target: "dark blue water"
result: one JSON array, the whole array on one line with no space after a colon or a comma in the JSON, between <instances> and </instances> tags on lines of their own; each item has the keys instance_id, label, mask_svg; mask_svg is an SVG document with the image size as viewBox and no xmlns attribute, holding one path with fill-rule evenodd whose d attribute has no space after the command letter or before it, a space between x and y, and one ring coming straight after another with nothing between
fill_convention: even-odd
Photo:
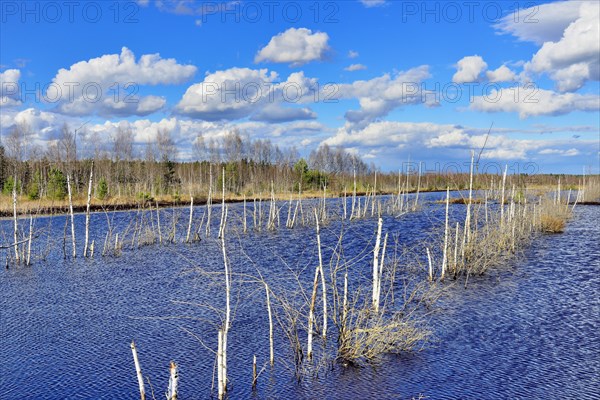
<instances>
[{"instance_id":1,"label":"dark blue water","mask_svg":"<svg viewBox=\"0 0 600 400\"><path fill-rule=\"evenodd\" d=\"M295 273L309 286L314 272L316 245L314 227L240 234L234 205L227 240L233 278L234 317L229 339L230 398L408 399L422 395L432 399L594 399L600 392L600 249L597 207L578 206L564 234L539 236L522 255L482 277L470 279L466 290L461 283L446 282L444 293L428 318L436 338L423 351L386 357L379 367L356 368L337 365L299 383L294 380L290 348L278 325L275 330L277 355L276 364L261 374L256 392L251 389L252 355L257 354L260 369L268 357L268 325L263 287L252 278L261 273L277 294L296 286ZM120 257L100 255L106 229L106 215L97 213L92 218L97 251L94 259L62 259L64 217L38 219L35 227L42 233L34 246L36 257L50 247L46 261L35 259L32 267L14 266L0 272L0 399L127 399L139 397L129 342L135 339L144 375L150 378L157 399L163 397L167 385L169 360L175 360L180 366L180 399L210 399L215 356L205 346L215 350L220 316L206 305L223 309L222 258L218 241L214 238L191 244L153 245L134 250L125 248ZM428 203L420 212L384 219L384 229L398 236L401 246L409 247L434 235L442 224L443 206ZM369 218L344 227L343 245L346 258L357 267L350 286L369 280L373 235L377 221ZM323 227L322 236L325 259L329 261L342 227L339 221ZM115 213L111 218L115 231L125 232L135 213ZM4 244L10 241L10 221L2 222ZM76 216L78 237L83 238L83 216ZM180 209L182 227L187 223L187 210ZM458 204L452 210L458 218L465 209ZM170 210L160 217L168 224ZM429 194L428 199L442 198L443 194ZM180 227L179 236L185 236L185 229Z\"/></svg>"}]
</instances>

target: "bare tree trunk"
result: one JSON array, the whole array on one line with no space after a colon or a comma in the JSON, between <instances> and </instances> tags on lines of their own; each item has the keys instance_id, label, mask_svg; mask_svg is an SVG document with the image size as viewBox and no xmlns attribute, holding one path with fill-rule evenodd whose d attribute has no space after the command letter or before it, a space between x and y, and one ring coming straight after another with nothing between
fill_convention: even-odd
<instances>
[{"instance_id":1,"label":"bare tree trunk","mask_svg":"<svg viewBox=\"0 0 600 400\"><path fill-rule=\"evenodd\" d=\"M372 302L372 306L377 313L379 309L379 303L378 290L379 284L378 280L379 276L379 257L381 237L383 220L380 216L378 222L377 232L375 245L373 255L373 277Z\"/></svg>"},{"instance_id":2,"label":"bare tree trunk","mask_svg":"<svg viewBox=\"0 0 600 400\"><path fill-rule=\"evenodd\" d=\"M210 236L211 222L212 199L212 189L213 181L212 168L212 164L209 164L209 189L207 203L206 205L207 211L206 237Z\"/></svg>"},{"instance_id":3,"label":"bare tree trunk","mask_svg":"<svg viewBox=\"0 0 600 400\"><path fill-rule=\"evenodd\" d=\"M69 208L71 223L71 228L72 250L72 254L73 258L76 258L76 248L75 229L74 218L72 198L72 194L71 181L70 174L68 174L67 177L68 198L69 204Z\"/></svg>"},{"instance_id":4,"label":"bare tree trunk","mask_svg":"<svg viewBox=\"0 0 600 400\"><path fill-rule=\"evenodd\" d=\"M230 325L230 317L231 313L230 302L230 296L231 286L229 266L226 252L225 239L225 232L227 216L227 209L223 203L224 210L222 219L223 221L220 234L225 274L225 283L226 305L224 326L222 330L222 373L223 377L222 381L223 389L223 393L227 391L227 338Z\"/></svg>"},{"instance_id":5,"label":"bare tree trunk","mask_svg":"<svg viewBox=\"0 0 600 400\"><path fill-rule=\"evenodd\" d=\"M28 246L27 254L26 259L26 265L29 266L30 264L31 251L31 247L33 236L33 215L30 215L29 233Z\"/></svg>"},{"instance_id":6,"label":"bare tree trunk","mask_svg":"<svg viewBox=\"0 0 600 400\"><path fill-rule=\"evenodd\" d=\"M254 197L253 202L253 222L254 230L257 230L257 212L256 197Z\"/></svg>"},{"instance_id":7,"label":"bare tree trunk","mask_svg":"<svg viewBox=\"0 0 600 400\"><path fill-rule=\"evenodd\" d=\"M433 265L431 255L429 248L426 248L427 255L428 261L428 270L429 280L432 281L433 281Z\"/></svg>"},{"instance_id":8,"label":"bare tree trunk","mask_svg":"<svg viewBox=\"0 0 600 400\"><path fill-rule=\"evenodd\" d=\"M441 270L441 279L443 280L445 276L445 272L447 267L448 261L448 246L449 224L449 187L447 187L446 205L445 214L445 226L444 241L443 258Z\"/></svg>"},{"instance_id":9,"label":"bare tree trunk","mask_svg":"<svg viewBox=\"0 0 600 400\"><path fill-rule=\"evenodd\" d=\"M418 181L417 186L417 190L413 210L416 210L418 206L418 203L420 191L421 177L421 172L422 164L423 163L419 162Z\"/></svg>"},{"instance_id":10,"label":"bare tree trunk","mask_svg":"<svg viewBox=\"0 0 600 400\"><path fill-rule=\"evenodd\" d=\"M455 275L457 273L458 265L458 249L459 229L459 222L457 222L456 225L455 238L454 257L454 271Z\"/></svg>"},{"instance_id":11,"label":"bare tree trunk","mask_svg":"<svg viewBox=\"0 0 600 400\"><path fill-rule=\"evenodd\" d=\"M256 387L258 375L257 374L257 362L256 355L254 355L253 358L253 373L252 388L255 389Z\"/></svg>"},{"instance_id":12,"label":"bare tree trunk","mask_svg":"<svg viewBox=\"0 0 600 400\"><path fill-rule=\"evenodd\" d=\"M219 233L218 237L221 238L224 234L223 229L224 231L225 215L225 168L223 168L222 171L222 203L221 216L221 220L219 229Z\"/></svg>"},{"instance_id":13,"label":"bare tree trunk","mask_svg":"<svg viewBox=\"0 0 600 400\"><path fill-rule=\"evenodd\" d=\"M270 355L269 359L272 367L274 364L274 351L273 328L273 322L271 306L269 288L267 284L265 283L266 296L268 316L269 320L269 341Z\"/></svg>"},{"instance_id":14,"label":"bare tree trunk","mask_svg":"<svg viewBox=\"0 0 600 400\"><path fill-rule=\"evenodd\" d=\"M13 196L13 211L14 233L14 243L15 259L16 263L20 263L20 256L18 248L19 248L18 244L18 227L17 206L17 202L16 181L15 177L12 194Z\"/></svg>"},{"instance_id":15,"label":"bare tree trunk","mask_svg":"<svg viewBox=\"0 0 600 400\"><path fill-rule=\"evenodd\" d=\"M375 170L374 177L374 181L373 198L371 206L371 218L372 216L373 218L376 205L375 202L376 204L377 184L377 173Z\"/></svg>"},{"instance_id":16,"label":"bare tree trunk","mask_svg":"<svg viewBox=\"0 0 600 400\"><path fill-rule=\"evenodd\" d=\"M223 372L223 330L220 329L218 332L218 339L217 362L217 376L218 398L219 400L223 399L225 392L224 376Z\"/></svg>"},{"instance_id":17,"label":"bare tree trunk","mask_svg":"<svg viewBox=\"0 0 600 400\"><path fill-rule=\"evenodd\" d=\"M156 202L157 220L157 224L159 240L159 243L162 244L162 236L160 218L160 211L159 207L158 202Z\"/></svg>"},{"instance_id":18,"label":"bare tree trunk","mask_svg":"<svg viewBox=\"0 0 600 400\"><path fill-rule=\"evenodd\" d=\"M87 257L88 246L89 240L89 234L90 212L91 198L92 194L93 174L93 165L94 167L93 160L91 165L89 181L88 188L86 211L85 234L85 238L84 253L83 252L84 257Z\"/></svg>"},{"instance_id":19,"label":"bare tree trunk","mask_svg":"<svg viewBox=\"0 0 600 400\"><path fill-rule=\"evenodd\" d=\"M178 394L178 380L179 382L178 367L174 361L170 361L170 376L167 397L168 400L177 400Z\"/></svg>"},{"instance_id":20,"label":"bare tree trunk","mask_svg":"<svg viewBox=\"0 0 600 400\"><path fill-rule=\"evenodd\" d=\"M350 218L351 221L354 217L355 208L356 202L356 193L357 189L356 180L356 170L354 167L353 172L353 193L351 209Z\"/></svg>"},{"instance_id":21,"label":"bare tree trunk","mask_svg":"<svg viewBox=\"0 0 600 400\"><path fill-rule=\"evenodd\" d=\"M146 399L145 392L145 387L142 372L138 358L135 344L132 340L131 345L131 347L134 360L135 367L137 376L141 399L141 400L145 400Z\"/></svg>"},{"instance_id":22,"label":"bare tree trunk","mask_svg":"<svg viewBox=\"0 0 600 400\"><path fill-rule=\"evenodd\" d=\"M466 242L470 244L471 230L471 211L473 187L474 163L474 155L475 155L474 151L471 151L470 177L469 190L469 196L467 206L467 213L465 225L466 238Z\"/></svg>"},{"instance_id":23,"label":"bare tree trunk","mask_svg":"<svg viewBox=\"0 0 600 400\"><path fill-rule=\"evenodd\" d=\"M386 250L388 237L388 233L387 231L384 237L381 259L379 263L378 283L377 292L377 305L379 308L381 293L381 285L383 273L383 269L384 265Z\"/></svg>"},{"instance_id":24,"label":"bare tree trunk","mask_svg":"<svg viewBox=\"0 0 600 400\"><path fill-rule=\"evenodd\" d=\"M323 324L322 333L323 339L326 339L327 331L327 292L322 256L320 234L320 230L318 218L316 220L317 246L318 246L319 271L321 275L322 288L323 310ZM316 210L315 215L316 217Z\"/></svg>"},{"instance_id":25,"label":"bare tree trunk","mask_svg":"<svg viewBox=\"0 0 600 400\"><path fill-rule=\"evenodd\" d=\"M500 209L501 213L500 222L501 227L503 226L504 222L504 211L505 193L505 189L507 170L507 166L506 164L505 169L503 174L502 183L502 189L501 198Z\"/></svg>"},{"instance_id":26,"label":"bare tree trunk","mask_svg":"<svg viewBox=\"0 0 600 400\"><path fill-rule=\"evenodd\" d=\"M243 200L243 232L246 233L247 231L247 225L246 206L246 196L244 193Z\"/></svg>"},{"instance_id":27,"label":"bare tree trunk","mask_svg":"<svg viewBox=\"0 0 600 400\"><path fill-rule=\"evenodd\" d=\"M319 273L319 269L318 266L315 270L315 275L313 285L313 289L309 309L308 326L307 331L308 335L307 340L307 356L310 361L312 359L313 349L312 343L313 341L313 336L314 316L314 312L316 301L318 287Z\"/></svg>"},{"instance_id":28,"label":"bare tree trunk","mask_svg":"<svg viewBox=\"0 0 600 400\"><path fill-rule=\"evenodd\" d=\"M190 198L190 209L188 226L186 238L186 243L188 243L190 242L190 238L192 226L193 218L193 208L194 200L192 195Z\"/></svg>"},{"instance_id":29,"label":"bare tree trunk","mask_svg":"<svg viewBox=\"0 0 600 400\"><path fill-rule=\"evenodd\" d=\"M341 329L340 336L342 336L345 334L347 318L348 308L348 273L346 272L344 276L344 290L343 294L342 313Z\"/></svg>"}]
</instances>

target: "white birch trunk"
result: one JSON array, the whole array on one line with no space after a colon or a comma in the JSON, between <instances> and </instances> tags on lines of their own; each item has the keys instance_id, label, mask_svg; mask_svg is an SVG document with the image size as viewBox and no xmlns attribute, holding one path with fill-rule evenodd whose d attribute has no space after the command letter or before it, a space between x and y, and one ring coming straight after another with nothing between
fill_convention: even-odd
<instances>
[{"instance_id":1,"label":"white birch trunk","mask_svg":"<svg viewBox=\"0 0 600 400\"><path fill-rule=\"evenodd\" d=\"M448 260L448 247L449 225L449 187L447 187L446 205L445 214L445 228L444 241L443 258L441 270L441 279L443 280L445 276L445 272L447 268Z\"/></svg>"},{"instance_id":2,"label":"white birch trunk","mask_svg":"<svg viewBox=\"0 0 600 400\"><path fill-rule=\"evenodd\" d=\"M429 280L432 281L433 281L433 265L431 255L429 248L426 248L426 250L428 261L428 270Z\"/></svg>"},{"instance_id":3,"label":"white birch trunk","mask_svg":"<svg viewBox=\"0 0 600 400\"><path fill-rule=\"evenodd\" d=\"M379 272L379 257L381 237L382 227L383 221L381 217L378 218L378 223L376 239L373 255L373 275L372 304L375 311L377 312L379 307L378 300L378 290L377 290L379 286L378 282Z\"/></svg>"},{"instance_id":4,"label":"white birch trunk","mask_svg":"<svg viewBox=\"0 0 600 400\"><path fill-rule=\"evenodd\" d=\"M89 240L89 233L90 213L91 199L92 195L93 173L93 167L94 165L92 161L88 186L88 190L86 208L85 236L84 257L87 257L88 248Z\"/></svg>"},{"instance_id":5,"label":"white birch trunk","mask_svg":"<svg viewBox=\"0 0 600 400\"><path fill-rule=\"evenodd\" d=\"M13 199L13 211L14 233L14 242L15 260L18 264L20 261L20 256L18 248L19 248L18 243L18 227L17 206L16 177L14 180L13 191L12 190Z\"/></svg>"},{"instance_id":6,"label":"white birch trunk","mask_svg":"<svg viewBox=\"0 0 600 400\"><path fill-rule=\"evenodd\" d=\"M178 369L177 365L174 361L170 361L170 376L167 396L168 400L177 400L178 394L178 384L179 380Z\"/></svg>"},{"instance_id":7,"label":"white birch trunk","mask_svg":"<svg viewBox=\"0 0 600 400\"><path fill-rule=\"evenodd\" d=\"M145 388L142 371L140 365L137 354L135 344L132 340L131 344L131 348L133 356L139 388L141 400L145 400L146 399L145 392Z\"/></svg>"},{"instance_id":8,"label":"white birch trunk","mask_svg":"<svg viewBox=\"0 0 600 400\"><path fill-rule=\"evenodd\" d=\"M189 216L188 227L186 237L186 243L189 243L190 241L190 237L192 228L193 216L193 210L194 200L192 195L190 198L190 209Z\"/></svg>"},{"instance_id":9,"label":"white birch trunk","mask_svg":"<svg viewBox=\"0 0 600 400\"><path fill-rule=\"evenodd\" d=\"M317 241L318 250L319 266L319 271L321 275L322 290L323 310L323 322L322 335L325 340L327 333L327 291L325 278L323 264L321 247L320 232L319 222L317 217L316 225Z\"/></svg>"},{"instance_id":10,"label":"white birch trunk","mask_svg":"<svg viewBox=\"0 0 600 400\"><path fill-rule=\"evenodd\" d=\"M75 229L74 218L72 198L72 192L70 174L68 174L67 177L68 198L69 204L69 208L71 223L71 228L72 250L72 254L73 258L76 258L76 248Z\"/></svg>"}]
</instances>

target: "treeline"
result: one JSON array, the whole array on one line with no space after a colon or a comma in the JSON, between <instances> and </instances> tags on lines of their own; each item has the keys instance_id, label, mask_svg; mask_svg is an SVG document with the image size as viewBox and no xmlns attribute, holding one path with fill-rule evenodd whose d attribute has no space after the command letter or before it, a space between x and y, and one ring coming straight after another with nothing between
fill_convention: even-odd
<instances>
[{"instance_id":1,"label":"treeline","mask_svg":"<svg viewBox=\"0 0 600 400\"><path fill-rule=\"evenodd\" d=\"M266 140L253 140L233 131L218 139L197 136L187 156L195 161L178 162L178 148L169 131L160 129L153 140L141 147L135 144L133 131L120 128L109 140L88 134L84 141L65 125L59 136L44 149L30 144L28 137L32 133L25 127L17 126L4 139L0 146L0 187L4 196L11 196L14 188L19 196L34 200L42 199L63 200L67 193L67 175L71 178L75 198L80 197L87 193L88 178L93 164L94 174L93 197L101 201L108 199L133 201L160 198L176 201L193 196L199 199L206 198L209 188L219 197L224 173L226 195L232 197L269 195L272 190L279 195L324 191L335 196L347 193L360 192L397 193L401 186L407 191L424 191L468 188L468 173L449 172L441 173L420 173L417 163L403 166L404 171L383 174L372 164L367 164L358 155L324 145L312 151L307 159L301 158L296 148L282 148ZM556 184L557 176L539 175L535 176L519 175L517 181L521 184ZM491 175L477 175L475 189L489 186ZM579 178L574 176L563 176L563 187L576 186Z\"/></svg>"},{"instance_id":2,"label":"treeline","mask_svg":"<svg viewBox=\"0 0 600 400\"><path fill-rule=\"evenodd\" d=\"M77 157L77 136L65 126L60 136L45 149L28 145L27 129L15 127L0 146L0 186L4 195L11 195L14 187L19 196L26 196L31 200L43 198L62 200L67 195L66 178L68 174L72 179L74 193L80 195L87 190L87 180L93 163L95 180L94 197L102 200L108 197L141 197L205 195L212 182L213 188L221 188L224 170L226 192L232 195L270 193L272 187L277 192L317 191L340 181L340 177L351 176L356 171L357 176L364 179L375 172L375 167L367 164L357 156L343 150L323 146L311 153L307 160L301 158L296 148L281 148L267 140L253 140L243 137L237 132L231 132L218 139L205 139L201 134L195 139L192 150L194 161L177 162L178 154L177 147L169 131L159 131L154 141L135 151L133 133L129 130L119 130L106 146L95 148L91 157L88 144L85 157Z\"/></svg>"}]
</instances>

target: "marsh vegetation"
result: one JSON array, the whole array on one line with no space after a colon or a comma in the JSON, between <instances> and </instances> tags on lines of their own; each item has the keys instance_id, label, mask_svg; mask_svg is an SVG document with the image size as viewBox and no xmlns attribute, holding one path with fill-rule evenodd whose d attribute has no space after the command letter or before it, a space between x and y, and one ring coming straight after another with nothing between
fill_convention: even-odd
<instances>
[{"instance_id":1,"label":"marsh vegetation","mask_svg":"<svg viewBox=\"0 0 600 400\"><path fill-rule=\"evenodd\" d=\"M148 321L173 320L182 340L190 340L215 358L199 360L212 373L211 387L204 389L222 399L249 381L254 390L262 384L264 371L283 370L301 386L337 369L352 367L376 368L389 360L391 354L412 354L428 348L435 339L434 318L439 311L438 300L456 287L467 286L490 271L510 265L541 234L562 232L575 207L593 197L598 187L598 177L588 176L566 194L562 178L542 190L519 175L478 175L472 158L470 173L437 177L415 174L379 174L345 155L353 167L335 173L302 165L255 163L250 183L243 184L245 161L232 170L229 163L181 164L190 180L186 207L161 207L152 189L138 200L134 211L117 214L106 200L104 187L114 185L97 161L66 163L64 183L59 169L50 170L38 200L38 212L22 213L19 203L24 184L15 173L10 186L12 218L1 225L6 268L48 268L58 259L67 264L81 258L118 268L137 254L166 253L170 259L160 261L165 269L173 260L187 267L174 279L199 283L195 289L169 301L171 307L143 317ZM132 383L137 375L141 397L158 377L141 373L146 351L153 352L151 339L137 350L132 342ZM41 216L41 198L59 192L65 199L69 216ZM169 365L169 397L177 396L179 380L194 379L177 360ZM240 347L239 338L244 336L248 318L253 319L252 362ZM251 380L237 383L229 373L231 363L254 371ZM446 190L432 199L422 193L433 179ZM398 224L418 216L426 221L414 230L400 230ZM73 211L77 191L84 195L84 214L78 215ZM87 164L85 187L82 170L78 179L76 169ZM278 250L255 249L258 240L261 246L275 246ZM115 185L118 189L130 194L132 186ZM98 201L102 211L93 213L92 202ZM242 195L238 205L225 200ZM302 196L308 186L313 200ZM193 186L194 178L204 183Z\"/></svg>"}]
</instances>

